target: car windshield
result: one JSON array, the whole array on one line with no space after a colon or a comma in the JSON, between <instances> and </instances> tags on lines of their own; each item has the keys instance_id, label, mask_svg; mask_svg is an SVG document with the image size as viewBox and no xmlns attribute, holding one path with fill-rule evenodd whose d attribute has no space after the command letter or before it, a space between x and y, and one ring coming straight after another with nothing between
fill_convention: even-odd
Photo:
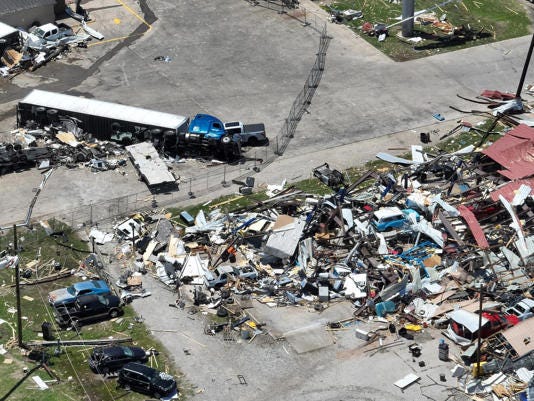
<instances>
[{"instance_id":1,"label":"car windshield","mask_svg":"<svg viewBox=\"0 0 534 401\"><path fill-rule=\"evenodd\" d=\"M133 357L133 352L131 348L127 347L121 347L124 354L125 355L129 357Z\"/></svg>"},{"instance_id":2,"label":"car windshield","mask_svg":"<svg viewBox=\"0 0 534 401\"><path fill-rule=\"evenodd\" d=\"M67 292L72 295L76 295L76 291L74 287L75 286L71 286L67 287Z\"/></svg>"},{"instance_id":3,"label":"car windshield","mask_svg":"<svg viewBox=\"0 0 534 401\"><path fill-rule=\"evenodd\" d=\"M516 305L515 306L515 310L516 308L519 312L523 313L527 310L524 308L519 304L518 304Z\"/></svg>"},{"instance_id":4,"label":"car windshield","mask_svg":"<svg viewBox=\"0 0 534 401\"><path fill-rule=\"evenodd\" d=\"M33 33L34 35L39 37L43 37L45 33L42 29L38 28L33 31Z\"/></svg>"}]
</instances>

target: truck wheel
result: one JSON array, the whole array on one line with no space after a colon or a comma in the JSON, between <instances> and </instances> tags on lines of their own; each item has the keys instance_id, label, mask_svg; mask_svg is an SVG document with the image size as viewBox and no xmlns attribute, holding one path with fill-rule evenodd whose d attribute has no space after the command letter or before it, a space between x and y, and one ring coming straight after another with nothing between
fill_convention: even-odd
<instances>
[{"instance_id":1,"label":"truck wheel","mask_svg":"<svg viewBox=\"0 0 534 401\"><path fill-rule=\"evenodd\" d=\"M257 146L259 143L258 139L255 137L250 138L247 142L247 145L250 146Z\"/></svg>"},{"instance_id":2,"label":"truck wheel","mask_svg":"<svg viewBox=\"0 0 534 401\"><path fill-rule=\"evenodd\" d=\"M120 312L116 309L112 309L111 311L110 309L109 315L111 318L115 318L118 317L119 313Z\"/></svg>"},{"instance_id":3,"label":"truck wheel","mask_svg":"<svg viewBox=\"0 0 534 401\"><path fill-rule=\"evenodd\" d=\"M224 136L221 141L222 143L226 145L231 143L231 138L228 136Z\"/></svg>"},{"instance_id":4,"label":"truck wheel","mask_svg":"<svg viewBox=\"0 0 534 401\"><path fill-rule=\"evenodd\" d=\"M157 399L161 399L161 395L157 392L156 391L153 395L154 398Z\"/></svg>"},{"instance_id":5,"label":"truck wheel","mask_svg":"<svg viewBox=\"0 0 534 401\"><path fill-rule=\"evenodd\" d=\"M86 160L86 158L84 154L80 152L76 154L76 162L85 162Z\"/></svg>"}]
</instances>

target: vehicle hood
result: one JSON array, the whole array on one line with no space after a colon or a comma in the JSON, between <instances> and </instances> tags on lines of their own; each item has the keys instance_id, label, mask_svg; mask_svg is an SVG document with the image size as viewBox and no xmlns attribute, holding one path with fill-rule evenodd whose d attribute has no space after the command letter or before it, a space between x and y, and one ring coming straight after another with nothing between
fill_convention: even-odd
<instances>
[{"instance_id":1,"label":"vehicle hood","mask_svg":"<svg viewBox=\"0 0 534 401\"><path fill-rule=\"evenodd\" d=\"M55 290L49 293L49 298L52 303L57 304L72 300L73 299L72 295L68 292L66 288L62 288L62 289Z\"/></svg>"},{"instance_id":2,"label":"vehicle hood","mask_svg":"<svg viewBox=\"0 0 534 401\"><path fill-rule=\"evenodd\" d=\"M156 386L162 390L164 391L162 392L168 393L172 391L176 388L176 382L172 376L167 374L163 372L159 372L159 374L155 376L152 382L154 386Z\"/></svg>"}]
</instances>

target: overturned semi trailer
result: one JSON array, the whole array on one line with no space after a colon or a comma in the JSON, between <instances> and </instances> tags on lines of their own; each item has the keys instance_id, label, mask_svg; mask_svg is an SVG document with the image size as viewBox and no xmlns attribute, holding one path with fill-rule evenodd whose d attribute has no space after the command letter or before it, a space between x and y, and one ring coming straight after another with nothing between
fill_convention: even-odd
<instances>
[{"instance_id":1,"label":"overturned semi trailer","mask_svg":"<svg viewBox=\"0 0 534 401\"><path fill-rule=\"evenodd\" d=\"M134 139L141 140L163 141L167 137L172 137L175 141L178 133L186 131L188 126L188 119L183 116L98 100L40 90L32 90L26 97L19 102L17 109L17 125L22 128L32 121L41 126L52 124L65 117L77 118L81 123L80 128L94 137L103 140L115 139L127 145Z\"/></svg>"}]
</instances>

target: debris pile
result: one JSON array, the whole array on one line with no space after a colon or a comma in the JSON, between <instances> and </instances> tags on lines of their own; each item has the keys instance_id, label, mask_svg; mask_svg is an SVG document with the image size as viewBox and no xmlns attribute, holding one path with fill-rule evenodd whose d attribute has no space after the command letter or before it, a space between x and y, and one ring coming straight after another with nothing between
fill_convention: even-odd
<instances>
[{"instance_id":1,"label":"debris pile","mask_svg":"<svg viewBox=\"0 0 534 401\"><path fill-rule=\"evenodd\" d=\"M314 176L332 190L325 196L311 195L284 185L271 187L266 200L224 214L216 205L208 212L200 211L194 219L186 211L173 218L170 214L138 215L116 225L115 232L122 240L119 255L135 255L136 263L120 279L120 286L141 286L143 272L149 271L170 289L178 291L176 306L183 309L188 302L221 318L232 316L229 320L206 323L206 335L222 331L226 337L239 330L243 336L263 333L262 324L245 312L253 301L272 307L310 307L320 311L346 301L353 305L353 320L369 318L387 323L391 331L407 338L427 327L433 327L465 349L459 369L476 363L477 338L481 337L480 359L484 362L474 376L514 371L522 367L532 370L534 295L533 285L534 228L533 169L528 157L534 137L534 128L518 125L484 148L471 145L451 153L430 154L419 145L413 145L411 160L379 152L376 157L390 163L389 167L369 170L352 182L343 174L325 163L313 171ZM328 330L345 328L350 322L330 322ZM372 332L359 330L366 342L377 338ZM512 383L503 382L498 391L508 391Z\"/></svg>"},{"instance_id":2,"label":"debris pile","mask_svg":"<svg viewBox=\"0 0 534 401\"><path fill-rule=\"evenodd\" d=\"M59 165L65 165L70 168L82 165L95 172L99 171L112 170L125 165L126 161L124 148L110 141L98 141L80 128L75 118L63 116L59 117L48 112L51 122L42 127L34 121L28 123L25 127L10 131L11 142L0 143L0 175L23 168L27 168L36 166L40 169L46 169Z\"/></svg>"},{"instance_id":3,"label":"debris pile","mask_svg":"<svg viewBox=\"0 0 534 401\"><path fill-rule=\"evenodd\" d=\"M25 70L33 71L54 59L60 58L71 49L75 47L86 48L88 41L94 38L101 40L104 36L87 25L86 19L82 18L76 32L69 25L62 23L55 24L49 23L39 26L33 26L28 32L20 28L15 28L0 22L0 76L11 78Z\"/></svg>"}]
</instances>

